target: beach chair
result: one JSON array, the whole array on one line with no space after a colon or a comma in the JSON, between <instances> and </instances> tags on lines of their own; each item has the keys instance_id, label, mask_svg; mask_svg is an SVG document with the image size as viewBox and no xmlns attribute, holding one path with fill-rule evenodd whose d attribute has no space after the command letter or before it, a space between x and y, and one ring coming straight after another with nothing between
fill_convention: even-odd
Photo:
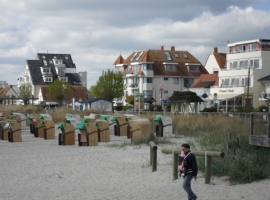
<instances>
[{"instance_id":1,"label":"beach chair","mask_svg":"<svg viewBox=\"0 0 270 200\"><path fill-rule=\"evenodd\" d=\"M45 120L41 123L44 125L45 125L44 132L44 139L55 139L55 125L54 121L50 120Z\"/></svg>"},{"instance_id":2,"label":"beach chair","mask_svg":"<svg viewBox=\"0 0 270 200\"><path fill-rule=\"evenodd\" d=\"M130 138L131 140L137 137L140 137L145 136L149 134L151 134L151 125L149 119L145 118L140 118L132 120L129 121L130 127Z\"/></svg>"},{"instance_id":3,"label":"beach chair","mask_svg":"<svg viewBox=\"0 0 270 200\"><path fill-rule=\"evenodd\" d=\"M69 123L65 122L62 122L58 124L57 128L58 128L59 130L60 128L62 133L58 135L58 144L61 145L75 145L75 129L73 125Z\"/></svg>"},{"instance_id":4,"label":"beach chair","mask_svg":"<svg viewBox=\"0 0 270 200\"><path fill-rule=\"evenodd\" d=\"M19 123L15 120L8 120L9 125L8 140L10 142L22 142L21 126L21 125L20 121Z\"/></svg>"}]
</instances>

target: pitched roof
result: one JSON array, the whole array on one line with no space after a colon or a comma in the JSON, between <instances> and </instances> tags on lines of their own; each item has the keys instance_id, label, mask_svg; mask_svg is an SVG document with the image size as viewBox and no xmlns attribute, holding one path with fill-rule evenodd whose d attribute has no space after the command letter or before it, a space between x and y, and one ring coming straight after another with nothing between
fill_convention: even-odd
<instances>
[{"instance_id":1,"label":"pitched roof","mask_svg":"<svg viewBox=\"0 0 270 200\"><path fill-rule=\"evenodd\" d=\"M71 102L71 100L74 96L75 99L75 102L77 102L81 99L83 101L87 99L87 88L82 86L71 86L72 92L72 97L65 98L64 101L68 104L72 103ZM41 86L41 91L43 98L43 100L47 100L48 94L48 86ZM50 101L58 101L55 98L51 98L50 96Z\"/></svg>"},{"instance_id":2,"label":"pitched roof","mask_svg":"<svg viewBox=\"0 0 270 200\"><path fill-rule=\"evenodd\" d=\"M51 83L49 82L44 82L41 71L40 67L49 67L51 70L53 80L54 80L59 77L58 76L56 72L56 68L53 62L51 60L55 58L63 60L63 64L65 64L66 68L76 68L76 66L73 62L70 54L54 54L38 53L36 59L37 60L26 60L26 64L27 64L29 69L30 75L33 85L48 85ZM72 85L81 85L81 81L78 73L66 73L65 76L68 77L68 82ZM44 65L44 61L42 60L46 60L47 64L47 66Z\"/></svg>"},{"instance_id":3,"label":"pitched roof","mask_svg":"<svg viewBox=\"0 0 270 200\"><path fill-rule=\"evenodd\" d=\"M177 51L165 50L149 49L151 50L133 52L128 58L124 60L124 64L126 65L130 65L131 63L138 62L153 62L154 64L153 70L154 74L154 75L169 76L200 76L200 74L208 74L207 70L206 70L200 62L191 54L187 51ZM177 63L177 67L176 71L166 71L164 66L164 62L167 63ZM199 71L197 72L192 72L188 71L187 64L187 63L192 64L198 64L199 66ZM166 55L166 54L172 59L168 59ZM167 53L165 54L166 51Z\"/></svg>"},{"instance_id":4,"label":"pitched roof","mask_svg":"<svg viewBox=\"0 0 270 200\"><path fill-rule=\"evenodd\" d=\"M217 86L219 85L219 81L218 74L201 74L199 78L200 79L198 79L189 87L192 88L210 88L210 86Z\"/></svg>"},{"instance_id":5,"label":"pitched roof","mask_svg":"<svg viewBox=\"0 0 270 200\"><path fill-rule=\"evenodd\" d=\"M270 81L270 75L269 75L267 76L266 76L262 78L258 79L258 81Z\"/></svg>"},{"instance_id":6,"label":"pitched roof","mask_svg":"<svg viewBox=\"0 0 270 200\"><path fill-rule=\"evenodd\" d=\"M225 68L226 62L226 53L215 53L213 54L218 64L220 69Z\"/></svg>"},{"instance_id":7,"label":"pitched roof","mask_svg":"<svg viewBox=\"0 0 270 200\"><path fill-rule=\"evenodd\" d=\"M0 91L0 96L5 96L5 95L8 91L10 88L11 87L4 87L6 88L1 88Z\"/></svg>"},{"instance_id":8,"label":"pitched roof","mask_svg":"<svg viewBox=\"0 0 270 200\"><path fill-rule=\"evenodd\" d=\"M172 101L170 102L204 102L195 92L187 91L183 92L177 91L175 91L169 99Z\"/></svg>"},{"instance_id":9,"label":"pitched roof","mask_svg":"<svg viewBox=\"0 0 270 200\"><path fill-rule=\"evenodd\" d=\"M119 56L116 60L113 65L122 64L123 64L124 60L124 59L120 54Z\"/></svg>"}]
</instances>

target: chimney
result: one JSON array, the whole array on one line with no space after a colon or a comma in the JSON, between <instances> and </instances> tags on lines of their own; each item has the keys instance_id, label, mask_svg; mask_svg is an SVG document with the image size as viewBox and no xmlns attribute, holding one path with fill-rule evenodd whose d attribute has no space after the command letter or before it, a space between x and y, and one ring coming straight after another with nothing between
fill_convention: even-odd
<instances>
[{"instance_id":1,"label":"chimney","mask_svg":"<svg viewBox=\"0 0 270 200\"><path fill-rule=\"evenodd\" d=\"M158 50L164 50L163 44L162 46L161 44L158 48Z\"/></svg>"},{"instance_id":2,"label":"chimney","mask_svg":"<svg viewBox=\"0 0 270 200\"><path fill-rule=\"evenodd\" d=\"M175 46L171 46L170 50L173 51L175 51Z\"/></svg>"},{"instance_id":3,"label":"chimney","mask_svg":"<svg viewBox=\"0 0 270 200\"><path fill-rule=\"evenodd\" d=\"M213 47L213 53L218 53L218 48L217 47Z\"/></svg>"}]
</instances>

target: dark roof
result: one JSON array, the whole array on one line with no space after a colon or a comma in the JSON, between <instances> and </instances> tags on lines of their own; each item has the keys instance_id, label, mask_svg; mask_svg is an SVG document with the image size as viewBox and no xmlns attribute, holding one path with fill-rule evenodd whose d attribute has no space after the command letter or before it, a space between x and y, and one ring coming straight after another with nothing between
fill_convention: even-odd
<instances>
[{"instance_id":1,"label":"dark roof","mask_svg":"<svg viewBox=\"0 0 270 200\"><path fill-rule=\"evenodd\" d=\"M270 75L267 76L259 79L257 80L259 81L270 81Z\"/></svg>"},{"instance_id":2,"label":"dark roof","mask_svg":"<svg viewBox=\"0 0 270 200\"><path fill-rule=\"evenodd\" d=\"M44 82L43 79L40 67L49 67L51 70L53 80L57 79L58 77L53 61L52 64L50 61L56 57L57 59L61 59L63 60L63 64L65 64L67 69L70 68L76 68L76 66L73 62L70 54L54 54L38 53L36 59L37 60L26 60L27 65L28 65L31 78L33 85L48 85L51 83L49 82ZM65 76L68 77L68 82L72 85L76 85L80 86L81 85L81 81L78 73L66 73ZM44 65L43 60L46 60L47 64L47 66Z\"/></svg>"},{"instance_id":3,"label":"dark roof","mask_svg":"<svg viewBox=\"0 0 270 200\"><path fill-rule=\"evenodd\" d=\"M105 98L92 98L79 102L82 103L92 103L96 101L102 100L107 101L113 103L113 101L111 101Z\"/></svg>"},{"instance_id":4,"label":"dark roof","mask_svg":"<svg viewBox=\"0 0 270 200\"><path fill-rule=\"evenodd\" d=\"M194 92L189 91L181 92L175 91L169 99L172 101L170 102L205 102Z\"/></svg>"}]
</instances>

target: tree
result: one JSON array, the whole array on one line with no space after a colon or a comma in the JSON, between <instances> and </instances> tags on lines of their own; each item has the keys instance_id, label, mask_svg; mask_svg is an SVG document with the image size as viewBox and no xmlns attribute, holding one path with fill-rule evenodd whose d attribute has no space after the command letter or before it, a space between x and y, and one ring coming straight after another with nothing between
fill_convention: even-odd
<instances>
[{"instance_id":1,"label":"tree","mask_svg":"<svg viewBox=\"0 0 270 200\"><path fill-rule=\"evenodd\" d=\"M90 88L91 92L90 90L91 95L93 95L100 98L105 98L109 100L113 100L115 98L119 98L123 96L125 87L124 82L122 75L123 74L116 73L112 70L102 71L102 76L100 76L96 83L96 85L94 85Z\"/></svg>"},{"instance_id":2,"label":"tree","mask_svg":"<svg viewBox=\"0 0 270 200\"><path fill-rule=\"evenodd\" d=\"M32 95L32 85L28 83L26 84L22 84L19 88L19 92L18 97L23 99L24 105L27 105L29 101L29 97L30 99Z\"/></svg>"},{"instance_id":3,"label":"tree","mask_svg":"<svg viewBox=\"0 0 270 200\"><path fill-rule=\"evenodd\" d=\"M55 98L58 102L60 107L61 105L62 107L62 103L65 98L67 98L71 97L72 93L72 89L69 82L66 82L62 80L56 79L54 82L49 85L49 94L51 98Z\"/></svg>"},{"instance_id":4,"label":"tree","mask_svg":"<svg viewBox=\"0 0 270 200\"><path fill-rule=\"evenodd\" d=\"M126 97L125 101L129 104L134 105L134 95L126 95Z\"/></svg>"}]
</instances>

